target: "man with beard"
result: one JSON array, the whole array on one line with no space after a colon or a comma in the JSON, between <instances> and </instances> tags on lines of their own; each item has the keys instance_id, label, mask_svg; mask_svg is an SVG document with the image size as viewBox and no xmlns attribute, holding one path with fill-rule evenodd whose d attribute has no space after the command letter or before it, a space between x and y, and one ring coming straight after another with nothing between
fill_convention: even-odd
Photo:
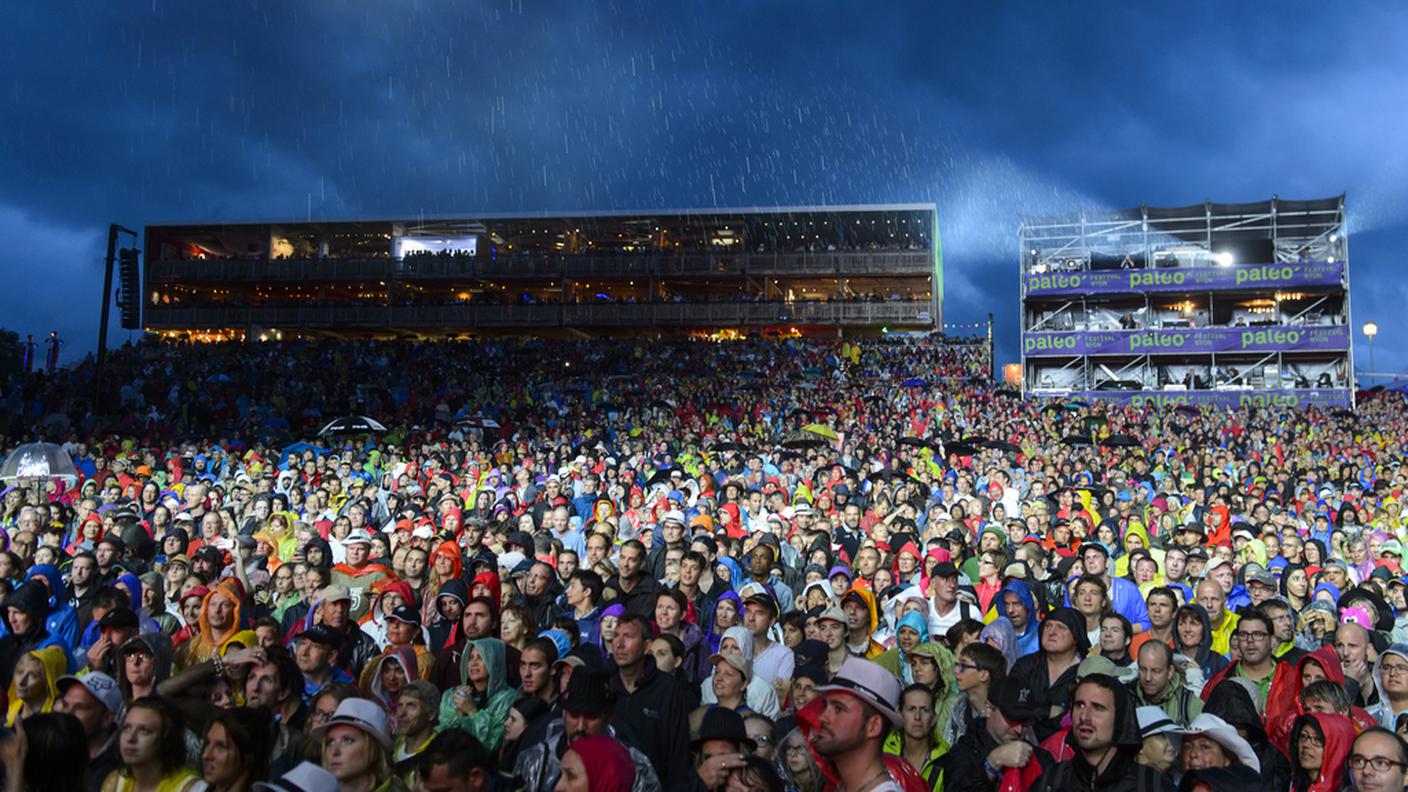
<instances>
[{"instance_id":1,"label":"man with beard","mask_svg":"<svg viewBox=\"0 0 1408 792\"><path fill-rule=\"evenodd\" d=\"M95 556L88 551L82 551L75 555L69 570L69 587L68 604L75 609L78 616L80 635L92 620L93 601L99 588L98 579L98 568Z\"/></svg>"},{"instance_id":2,"label":"man with beard","mask_svg":"<svg viewBox=\"0 0 1408 792\"><path fill-rule=\"evenodd\" d=\"M238 635L241 609L240 597L236 591L237 583L228 579L209 591L203 600L197 623L197 631L191 638L176 649L174 656L176 668L181 671L210 660L218 653L223 653L225 647ZM251 646L254 642L252 638L244 643Z\"/></svg>"},{"instance_id":3,"label":"man with beard","mask_svg":"<svg viewBox=\"0 0 1408 792\"><path fill-rule=\"evenodd\" d=\"M1066 743L1075 749L1075 755L1044 773L1035 789L1039 792L1061 792L1076 788L1106 792L1160 791L1173 789L1169 779L1152 767L1135 763L1135 759L1142 747L1142 738L1137 720L1134 701L1128 689L1114 678L1103 674L1093 674L1086 677L1077 685L1071 709L1071 730Z\"/></svg>"},{"instance_id":4,"label":"man with beard","mask_svg":"<svg viewBox=\"0 0 1408 792\"><path fill-rule=\"evenodd\" d=\"M533 618L533 624L543 626L549 625L561 612L554 601L561 590L554 570L549 564L539 561L533 563L523 579L523 603Z\"/></svg>"},{"instance_id":5,"label":"man with beard","mask_svg":"<svg viewBox=\"0 0 1408 792\"><path fill-rule=\"evenodd\" d=\"M629 540L621 546L619 561L619 576L608 584L608 588L616 593L613 602L623 605L628 613L636 614L648 618L653 615L655 599L660 587L657 581L645 571L646 549L638 540Z\"/></svg>"},{"instance_id":6,"label":"man with beard","mask_svg":"<svg viewBox=\"0 0 1408 792\"><path fill-rule=\"evenodd\" d=\"M523 792L546 792L555 789L561 773L561 757L571 743L582 737L605 734L616 739L626 746L636 770L636 779L631 789L635 792L660 789L660 783L649 759L633 745L635 738L613 722L617 697L612 689L612 675L608 669L584 669L570 677L562 702L562 715L548 724L545 738L521 750L515 762L513 776L523 782Z\"/></svg>"},{"instance_id":7,"label":"man with beard","mask_svg":"<svg viewBox=\"0 0 1408 792\"><path fill-rule=\"evenodd\" d=\"M847 660L830 684L817 688L817 692L823 699L823 705L815 726L808 737L814 752L832 762L841 786L850 792L901 792L901 788L893 779L883 759L883 742L891 729L903 729L903 720L894 709L900 693L899 683L893 674L873 662L854 657Z\"/></svg>"},{"instance_id":8,"label":"man with beard","mask_svg":"<svg viewBox=\"0 0 1408 792\"><path fill-rule=\"evenodd\" d=\"M664 514L661 520L661 529L664 542L650 551L647 564L651 575L657 580L665 578L666 556L668 551L674 549L683 551L688 549L685 537L686 524L684 515L678 511L669 511Z\"/></svg>"},{"instance_id":9,"label":"man with beard","mask_svg":"<svg viewBox=\"0 0 1408 792\"><path fill-rule=\"evenodd\" d=\"M654 657L647 651L655 629L648 618L627 612L619 621L611 648L616 671L611 680L611 688L615 696L614 717L616 722L627 728L640 741L638 747L663 774L662 788L677 789L685 785L692 771L688 757L689 727L688 721L689 703L687 693L676 679L659 671ZM568 682L569 690L579 674L574 673Z\"/></svg>"}]
</instances>

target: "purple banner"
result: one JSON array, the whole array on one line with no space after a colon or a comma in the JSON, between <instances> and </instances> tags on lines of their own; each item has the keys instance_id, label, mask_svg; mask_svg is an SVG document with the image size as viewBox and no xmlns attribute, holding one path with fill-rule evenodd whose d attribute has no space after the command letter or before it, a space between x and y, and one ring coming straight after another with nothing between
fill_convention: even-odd
<instances>
[{"instance_id":1,"label":"purple banner","mask_svg":"<svg viewBox=\"0 0 1408 792\"><path fill-rule=\"evenodd\" d=\"M1168 268L1035 273L1024 276L1022 286L1024 295L1061 295L1169 292L1321 286L1339 286L1343 284L1344 266L1342 262L1303 262L1199 268Z\"/></svg>"},{"instance_id":2,"label":"purple banner","mask_svg":"<svg viewBox=\"0 0 1408 792\"><path fill-rule=\"evenodd\" d=\"M1028 357L1089 355L1198 354L1219 352L1346 351L1350 344L1350 334L1346 326L1279 326L1224 327L1078 332L1028 332L1023 335L1023 354Z\"/></svg>"},{"instance_id":3,"label":"purple banner","mask_svg":"<svg viewBox=\"0 0 1408 792\"><path fill-rule=\"evenodd\" d=\"M1163 409L1186 405L1211 405L1227 408L1258 407L1283 408L1303 408L1314 406L1319 408L1350 407L1352 393L1347 389L1312 389L1308 390L1240 390L1212 391L1071 391L1060 394L1065 398L1099 399L1119 404ZM1057 394L1042 393L1043 397Z\"/></svg>"}]
</instances>

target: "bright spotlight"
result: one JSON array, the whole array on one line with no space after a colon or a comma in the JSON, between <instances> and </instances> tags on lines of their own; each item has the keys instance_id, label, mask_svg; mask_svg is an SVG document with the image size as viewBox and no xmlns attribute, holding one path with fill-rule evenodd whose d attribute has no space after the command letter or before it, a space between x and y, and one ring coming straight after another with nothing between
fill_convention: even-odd
<instances>
[{"instance_id":1,"label":"bright spotlight","mask_svg":"<svg viewBox=\"0 0 1408 792\"><path fill-rule=\"evenodd\" d=\"M1216 254L1214 257L1216 264L1220 266L1231 266L1234 262L1234 258L1232 254L1228 252L1222 252Z\"/></svg>"}]
</instances>

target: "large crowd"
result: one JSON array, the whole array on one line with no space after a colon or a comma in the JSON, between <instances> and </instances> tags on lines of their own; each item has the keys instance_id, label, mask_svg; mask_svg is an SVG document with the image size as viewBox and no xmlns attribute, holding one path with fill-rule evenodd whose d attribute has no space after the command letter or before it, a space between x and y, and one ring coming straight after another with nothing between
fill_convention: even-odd
<instances>
[{"instance_id":1,"label":"large crowd","mask_svg":"<svg viewBox=\"0 0 1408 792\"><path fill-rule=\"evenodd\" d=\"M417 790L1008 792L1075 790L1404 790L1408 765L1408 580L1403 569L1406 407L1400 394L1374 394L1352 411L1126 407L1075 400L1025 400L992 382L989 346L979 339L887 338L412 342L142 343L109 354L101 380L90 362L2 383L0 421L8 449L35 440L59 444L75 465L76 478L13 481L0 495L0 685L7 697L0 751L8 791ZM373 417L386 431L339 434L342 416Z\"/></svg>"}]
</instances>

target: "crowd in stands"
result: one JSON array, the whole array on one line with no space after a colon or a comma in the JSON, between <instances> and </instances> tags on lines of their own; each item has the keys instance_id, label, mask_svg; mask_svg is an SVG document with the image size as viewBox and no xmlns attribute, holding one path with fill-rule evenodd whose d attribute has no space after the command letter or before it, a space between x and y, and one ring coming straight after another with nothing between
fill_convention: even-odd
<instances>
[{"instance_id":1,"label":"crowd in stands","mask_svg":"<svg viewBox=\"0 0 1408 792\"><path fill-rule=\"evenodd\" d=\"M102 384L91 363L3 382L0 421L7 449L38 438L62 446L77 478L13 481L0 495L0 682L6 713L0 749L8 790L377 790L676 790L1044 792L1071 790L1404 790L1408 750L1408 580L1402 567L1408 411L1400 394L1377 394L1352 411L1128 407L1080 401L1023 400L992 384L985 339L914 338L661 341L318 342L130 345L109 355ZM387 430L346 435L324 425L351 414L376 418Z\"/></svg>"}]
</instances>

